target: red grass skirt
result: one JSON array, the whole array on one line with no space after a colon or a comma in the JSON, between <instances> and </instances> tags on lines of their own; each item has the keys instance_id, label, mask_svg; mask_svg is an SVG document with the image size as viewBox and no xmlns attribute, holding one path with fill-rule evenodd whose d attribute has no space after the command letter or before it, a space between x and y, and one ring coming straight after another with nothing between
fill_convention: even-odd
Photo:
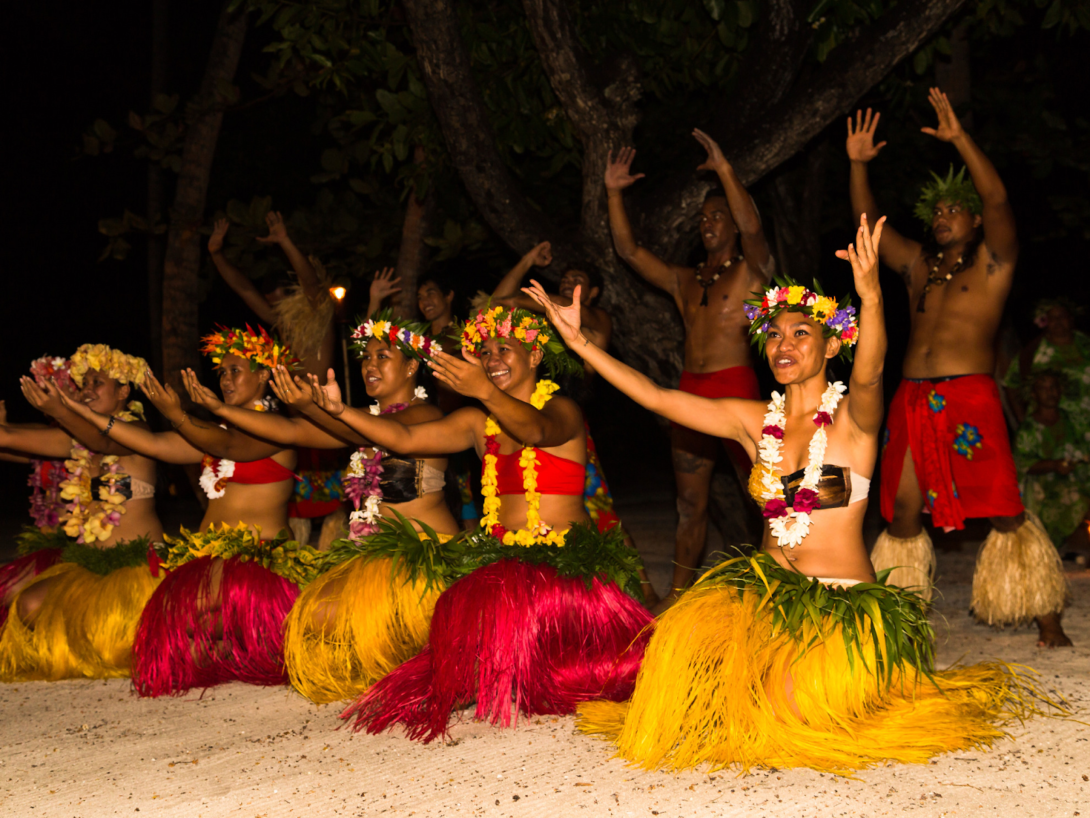
<instances>
[{"instance_id":1,"label":"red grass skirt","mask_svg":"<svg viewBox=\"0 0 1090 818\"><path fill-rule=\"evenodd\" d=\"M283 624L300 591L295 584L256 563L233 557L222 560L222 574L218 601L211 594L213 557L200 557L170 571L144 609L133 648L132 675L134 685L141 696L180 695L195 687L204 688L234 680L261 685L279 685L288 683L283 651Z\"/></svg>"},{"instance_id":2,"label":"red grass skirt","mask_svg":"<svg viewBox=\"0 0 1090 818\"><path fill-rule=\"evenodd\" d=\"M572 714L578 703L596 698L622 702L631 694L654 617L615 584L592 580L589 588L581 578L562 578L551 566L506 559L482 567L450 586L437 600L428 643L422 652L383 678L341 715L355 720L354 729L378 734L396 723L404 724L408 737L427 743L446 734L452 711L476 701L475 718L506 727L511 724L511 702L525 715Z\"/></svg>"},{"instance_id":3,"label":"red grass skirt","mask_svg":"<svg viewBox=\"0 0 1090 818\"><path fill-rule=\"evenodd\" d=\"M11 562L0 567L0 601L4 599L19 582L37 576L60 561L62 549L58 548L44 548L18 558ZM10 604L0 604L0 631L4 627L9 612Z\"/></svg>"}]
</instances>

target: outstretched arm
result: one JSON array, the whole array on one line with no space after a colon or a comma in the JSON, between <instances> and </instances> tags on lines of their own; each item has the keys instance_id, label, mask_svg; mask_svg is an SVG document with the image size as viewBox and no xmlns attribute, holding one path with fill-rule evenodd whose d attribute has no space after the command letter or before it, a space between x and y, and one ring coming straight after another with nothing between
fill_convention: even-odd
<instances>
[{"instance_id":1,"label":"outstretched arm","mask_svg":"<svg viewBox=\"0 0 1090 818\"><path fill-rule=\"evenodd\" d=\"M67 408L93 425L96 429L114 439L129 450L166 463L183 464L199 463L203 457L203 452L195 448L176 432L156 433L137 423L115 422L111 425L111 418L93 411L84 404L74 402L66 395L62 395L62 400Z\"/></svg>"},{"instance_id":2,"label":"outstretched arm","mask_svg":"<svg viewBox=\"0 0 1090 818\"><path fill-rule=\"evenodd\" d=\"M223 239L229 229L229 221L225 218L215 221L213 233L208 243L208 247L212 260L223 279L263 322L270 326L275 325L277 317L275 311L268 303L251 280L229 261L223 253Z\"/></svg>"},{"instance_id":3,"label":"outstretched arm","mask_svg":"<svg viewBox=\"0 0 1090 818\"><path fill-rule=\"evenodd\" d=\"M697 170L715 170L725 191L729 210L738 229L743 255L750 268L766 282L770 281L773 270L772 258L755 203L738 178L732 166L725 158L718 144L705 132L695 128L693 135L707 151L707 159Z\"/></svg>"},{"instance_id":4,"label":"outstretched arm","mask_svg":"<svg viewBox=\"0 0 1090 818\"><path fill-rule=\"evenodd\" d=\"M1015 222L1005 187L994 166L971 137L963 130L945 93L937 88L930 88L929 100L938 117L938 128L921 128L922 132L954 145L968 168L983 205L983 226L986 243L995 265L1006 267L1011 273L1018 256L1018 245Z\"/></svg>"},{"instance_id":5,"label":"outstretched arm","mask_svg":"<svg viewBox=\"0 0 1090 818\"><path fill-rule=\"evenodd\" d=\"M520 260L503 278L492 294L491 303L511 307L530 309L536 312L540 312L538 305L522 293L520 288L523 277L533 267L548 267L552 262L551 243L547 241L538 244L525 255Z\"/></svg>"},{"instance_id":6,"label":"outstretched arm","mask_svg":"<svg viewBox=\"0 0 1090 818\"><path fill-rule=\"evenodd\" d=\"M537 282L533 282L533 287L524 290L541 304L553 325L571 349L579 355L603 377L642 406L668 419L704 433L743 442L748 438L743 426L740 410L748 401L730 398L710 399L679 391L663 388L646 376L621 362L588 340L580 331L580 311L578 306L560 307L551 301ZM580 290L577 286L572 299L578 304Z\"/></svg>"},{"instance_id":7,"label":"outstretched arm","mask_svg":"<svg viewBox=\"0 0 1090 818\"><path fill-rule=\"evenodd\" d=\"M278 244L286 255L306 296L311 302L316 304L330 297L329 292L321 288L317 273L310 261L297 247L290 237L281 214L275 211L271 211L266 214L266 223L270 232L267 237L256 237L257 241L266 244Z\"/></svg>"},{"instance_id":8,"label":"outstretched arm","mask_svg":"<svg viewBox=\"0 0 1090 818\"><path fill-rule=\"evenodd\" d=\"M636 243L623 201L623 190L645 175L631 174L630 168L636 154L634 148L621 148L616 159L609 153L605 176L611 233L617 253L627 263L643 278L671 294L678 302L680 297L678 274L679 268L667 263Z\"/></svg>"},{"instance_id":9,"label":"outstretched arm","mask_svg":"<svg viewBox=\"0 0 1090 818\"><path fill-rule=\"evenodd\" d=\"M881 426L884 412L882 380L887 344L882 295L878 275L878 251L885 221L885 216L878 220L871 232L866 215L862 215L855 242L845 250L837 252L837 257L851 262L856 290L860 297L859 330L850 382L849 414L856 427L866 435L876 435Z\"/></svg>"},{"instance_id":10,"label":"outstretched arm","mask_svg":"<svg viewBox=\"0 0 1090 818\"><path fill-rule=\"evenodd\" d=\"M46 383L41 386L32 378L24 376L20 380L23 393L31 405L55 420L75 439L90 450L101 453L121 456L130 455L132 451L117 441L100 434L99 429L79 415L68 409L61 399L61 389L54 383Z\"/></svg>"},{"instance_id":11,"label":"outstretched arm","mask_svg":"<svg viewBox=\"0 0 1090 818\"><path fill-rule=\"evenodd\" d=\"M857 223L865 212L874 224L882 215L869 183L867 164L876 157L886 142L874 143L875 132L880 118L880 113L874 113L868 108L865 114L860 109L856 113L855 122L848 116L846 149L851 163L850 180L850 194L854 218ZM921 251L921 245L904 237L891 227L886 226L880 260L900 274L908 287L912 286L911 276L914 265Z\"/></svg>"},{"instance_id":12,"label":"outstretched arm","mask_svg":"<svg viewBox=\"0 0 1090 818\"><path fill-rule=\"evenodd\" d=\"M180 399L169 385L162 385L149 373L142 389L156 405L176 430L195 447L214 457L249 462L272 456L280 451L283 447L271 442L258 439L238 429L227 428L192 417L182 408ZM204 402L211 393L200 385L196 375L190 368L181 371L182 379L193 402L211 410ZM214 402L220 402L212 395Z\"/></svg>"},{"instance_id":13,"label":"outstretched arm","mask_svg":"<svg viewBox=\"0 0 1090 818\"><path fill-rule=\"evenodd\" d=\"M25 454L33 457L56 458L67 458L71 451L71 442L69 434L60 428L41 426L0 424L0 449L10 450L11 456L6 458L20 463L19 454Z\"/></svg>"}]
</instances>

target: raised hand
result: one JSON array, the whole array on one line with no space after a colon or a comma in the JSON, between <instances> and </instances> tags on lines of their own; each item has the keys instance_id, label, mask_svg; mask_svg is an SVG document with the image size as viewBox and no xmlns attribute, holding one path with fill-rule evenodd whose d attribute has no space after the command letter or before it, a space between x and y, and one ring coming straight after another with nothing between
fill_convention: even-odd
<instances>
[{"instance_id":1,"label":"raised hand","mask_svg":"<svg viewBox=\"0 0 1090 818\"><path fill-rule=\"evenodd\" d=\"M257 241L266 244L280 244L288 239L288 235L284 221L281 214L275 211L269 211L266 215L265 220L269 230L268 236L264 237L255 237Z\"/></svg>"},{"instance_id":2,"label":"raised hand","mask_svg":"<svg viewBox=\"0 0 1090 818\"><path fill-rule=\"evenodd\" d=\"M644 178L645 174L631 174L630 168L636 154L635 148L627 147L619 150L616 160L614 160L612 151L609 152L604 179L607 191L620 191L630 186L639 179Z\"/></svg>"},{"instance_id":3,"label":"raised hand","mask_svg":"<svg viewBox=\"0 0 1090 818\"><path fill-rule=\"evenodd\" d=\"M224 408L225 404L209 389L205 387L200 383L196 374L192 369L185 369L181 371L182 380L191 399L197 405L202 406L212 412L217 413Z\"/></svg>"},{"instance_id":4,"label":"raised hand","mask_svg":"<svg viewBox=\"0 0 1090 818\"><path fill-rule=\"evenodd\" d=\"M846 145L848 156L851 161L866 163L874 159L887 143L883 141L877 144L874 143L874 136L880 117L880 113L873 113L869 107L864 114L862 110L857 110L854 125L852 118L848 116L848 134Z\"/></svg>"},{"instance_id":5,"label":"raised hand","mask_svg":"<svg viewBox=\"0 0 1090 818\"><path fill-rule=\"evenodd\" d=\"M149 369L140 389L167 420L173 424L178 424L184 421L186 414L182 406L181 398L169 384L161 384Z\"/></svg>"},{"instance_id":6,"label":"raised hand","mask_svg":"<svg viewBox=\"0 0 1090 818\"><path fill-rule=\"evenodd\" d=\"M540 243L533 248L524 256L524 260L528 261L532 266L544 267L552 264L551 243L547 241Z\"/></svg>"},{"instance_id":7,"label":"raised hand","mask_svg":"<svg viewBox=\"0 0 1090 818\"><path fill-rule=\"evenodd\" d=\"M475 399L484 400L491 396L496 388L486 374L479 359L463 350L462 359L443 352L436 352L428 363L438 381L458 393Z\"/></svg>"},{"instance_id":8,"label":"raised hand","mask_svg":"<svg viewBox=\"0 0 1090 818\"><path fill-rule=\"evenodd\" d=\"M835 252L837 257L849 261L852 266L856 290L862 300L880 295L879 277L878 272L879 263L878 248L885 221L884 216L878 220L872 231L869 227L865 212L861 217L855 244L849 244L848 249Z\"/></svg>"},{"instance_id":9,"label":"raised hand","mask_svg":"<svg viewBox=\"0 0 1090 818\"><path fill-rule=\"evenodd\" d=\"M208 249L210 253L217 253L222 250L224 239L230 225L227 218L220 218L215 221L213 232L208 243Z\"/></svg>"},{"instance_id":10,"label":"raised hand","mask_svg":"<svg viewBox=\"0 0 1090 818\"><path fill-rule=\"evenodd\" d=\"M707 152L707 157L705 161L697 167L697 170L710 170L718 172L722 170L729 170L731 166L724 156L717 142L712 139L707 133L695 128L692 134Z\"/></svg>"},{"instance_id":11,"label":"raised hand","mask_svg":"<svg viewBox=\"0 0 1090 818\"><path fill-rule=\"evenodd\" d=\"M401 281L400 277L394 278L395 268L388 267L376 273L370 287L369 295L372 303L378 304L387 297L401 291L401 287L395 286Z\"/></svg>"},{"instance_id":12,"label":"raised hand","mask_svg":"<svg viewBox=\"0 0 1090 818\"><path fill-rule=\"evenodd\" d=\"M332 416L339 416L345 411L345 405L341 397L341 392L335 378L335 373L333 369L329 369L327 373L327 380L325 385L320 384L316 375L308 374L308 378L313 402L320 408ZM305 388L302 380L296 377L296 383Z\"/></svg>"},{"instance_id":13,"label":"raised hand","mask_svg":"<svg viewBox=\"0 0 1090 818\"><path fill-rule=\"evenodd\" d=\"M55 383L45 382L40 386L32 377L22 376L20 380L21 389L28 402L35 408L50 417L59 417L64 411L64 404L61 398L61 390Z\"/></svg>"},{"instance_id":14,"label":"raised hand","mask_svg":"<svg viewBox=\"0 0 1090 818\"><path fill-rule=\"evenodd\" d=\"M301 383L298 378L294 379L288 369L283 366L278 366L273 369L272 374L271 386L278 399L283 403L299 411L303 410L313 404L309 384Z\"/></svg>"},{"instance_id":15,"label":"raised hand","mask_svg":"<svg viewBox=\"0 0 1090 818\"><path fill-rule=\"evenodd\" d=\"M538 303L542 306L550 322L568 345L574 349L580 345L575 342L582 340L580 332L581 324L581 310L580 303L581 285L577 285L573 291L571 304L567 306L561 306L555 303L536 280L531 280L531 287L521 289Z\"/></svg>"},{"instance_id":16,"label":"raised hand","mask_svg":"<svg viewBox=\"0 0 1090 818\"><path fill-rule=\"evenodd\" d=\"M929 92L929 101L938 116L938 128L920 128L923 133L936 137L942 141L949 142L964 134L963 130L958 119L955 114L946 94L936 87L932 87Z\"/></svg>"}]
</instances>

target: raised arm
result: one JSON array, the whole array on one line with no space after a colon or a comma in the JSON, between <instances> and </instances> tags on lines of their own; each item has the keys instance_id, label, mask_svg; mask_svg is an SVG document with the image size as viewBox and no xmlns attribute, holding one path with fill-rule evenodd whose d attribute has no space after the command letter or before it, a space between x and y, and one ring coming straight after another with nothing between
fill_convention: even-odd
<instances>
[{"instance_id":1,"label":"raised arm","mask_svg":"<svg viewBox=\"0 0 1090 818\"><path fill-rule=\"evenodd\" d=\"M256 241L266 244L278 244L287 257L307 298L314 303L330 298L329 292L321 287L317 273L310 261L297 247L290 237L281 214L275 211L271 211L266 214L266 222L270 233L265 237L256 237Z\"/></svg>"},{"instance_id":2,"label":"raised arm","mask_svg":"<svg viewBox=\"0 0 1090 818\"><path fill-rule=\"evenodd\" d=\"M182 408L180 399L169 385L161 385L150 373L142 389L156 405L175 429L196 448L215 457L238 461L249 462L273 456L285 447L257 438L238 429L227 428L192 417ZM183 381L194 403L212 410L202 402L211 393L200 385L196 375L190 368L181 372Z\"/></svg>"},{"instance_id":3,"label":"raised arm","mask_svg":"<svg viewBox=\"0 0 1090 818\"><path fill-rule=\"evenodd\" d=\"M715 171L725 191L729 210L738 229L743 254L750 268L766 282L770 281L773 271L772 257L755 203L738 178L732 166L725 158L718 144L705 132L695 128L693 135L707 151L707 160L696 169Z\"/></svg>"},{"instance_id":4,"label":"raised arm","mask_svg":"<svg viewBox=\"0 0 1090 818\"><path fill-rule=\"evenodd\" d=\"M115 421L111 424L112 418L98 413L81 403L75 403L66 395L62 395L62 400L67 408L90 423L105 436L109 436L128 449L143 455L166 463L183 464L199 463L203 457L203 452L195 448L176 432L156 433L141 425Z\"/></svg>"},{"instance_id":5,"label":"raised arm","mask_svg":"<svg viewBox=\"0 0 1090 818\"><path fill-rule=\"evenodd\" d=\"M1007 195L1006 189L994 166L971 137L962 128L945 93L937 88L930 88L929 100L938 117L938 128L921 128L923 132L955 146L968 169L983 205L982 221L986 245L992 257L990 261L999 268L1005 268L1009 276L1012 272L1019 251L1014 216Z\"/></svg>"},{"instance_id":6,"label":"raised arm","mask_svg":"<svg viewBox=\"0 0 1090 818\"><path fill-rule=\"evenodd\" d=\"M585 338L580 331L580 311L577 306L561 307L550 300L536 280L532 287L524 290L541 304L553 325L571 349L604 378L642 406L668 419L704 433L745 443L749 438L744 429L742 413L746 405L755 402L732 398L712 399L661 387L645 375L621 362ZM573 294L573 300L578 303L580 290L578 286Z\"/></svg>"},{"instance_id":7,"label":"raised arm","mask_svg":"<svg viewBox=\"0 0 1090 818\"><path fill-rule=\"evenodd\" d=\"M388 297L400 292L402 288L398 286L401 277L394 277L395 268L387 267L375 273L369 291L369 302L367 312L367 317L373 316L382 306L383 301Z\"/></svg>"},{"instance_id":8,"label":"raised arm","mask_svg":"<svg viewBox=\"0 0 1090 818\"><path fill-rule=\"evenodd\" d=\"M225 218L215 221L213 233L208 242L208 247L212 260L223 279L231 288L263 322L270 326L274 326L277 319L276 311L268 303L251 280L229 261L223 253L223 240L229 228L229 221Z\"/></svg>"},{"instance_id":9,"label":"raised arm","mask_svg":"<svg viewBox=\"0 0 1090 818\"><path fill-rule=\"evenodd\" d=\"M506 274L492 293L492 303L506 306L527 308L540 311L538 305L521 292L521 280L532 267L548 267L552 262L551 243L546 241L538 244L522 257L518 263ZM532 302L533 306L529 308L525 302Z\"/></svg>"},{"instance_id":10,"label":"raised arm","mask_svg":"<svg viewBox=\"0 0 1090 818\"><path fill-rule=\"evenodd\" d=\"M878 275L878 251L886 217L877 220L872 233L865 214L860 217L856 241L845 250L837 252L837 256L851 262L856 290L860 297L859 330L849 388L849 416L857 428L866 435L876 435L881 427L884 413L884 404L882 380L887 344L882 295Z\"/></svg>"},{"instance_id":11,"label":"raised arm","mask_svg":"<svg viewBox=\"0 0 1090 818\"><path fill-rule=\"evenodd\" d=\"M634 148L621 148L615 161L610 151L605 174L605 184L607 191L610 226L615 248L619 256L647 281L671 294L679 302L680 296L678 277L679 268L662 260L636 243L623 201L623 190L645 175L631 174L630 168L636 154Z\"/></svg>"},{"instance_id":12,"label":"raised arm","mask_svg":"<svg viewBox=\"0 0 1090 818\"><path fill-rule=\"evenodd\" d=\"M874 113L868 108L865 114L859 109L854 120L848 116L846 149L851 163L850 178L850 195L854 218L857 223L865 212L874 224L882 215L869 183L868 172L868 163L876 157L886 142L874 143L875 132L880 118L880 113ZM907 239L891 227L887 225L881 250L881 261L896 271L910 288L912 271L921 250L921 244Z\"/></svg>"}]
</instances>

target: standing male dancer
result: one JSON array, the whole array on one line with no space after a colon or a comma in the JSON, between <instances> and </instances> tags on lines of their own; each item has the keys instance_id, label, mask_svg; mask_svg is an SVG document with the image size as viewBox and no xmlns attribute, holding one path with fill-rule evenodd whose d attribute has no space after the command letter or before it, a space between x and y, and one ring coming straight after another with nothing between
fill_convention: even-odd
<instances>
[{"instance_id":1,"label":"standing male dancer","mask_svg":"<svg viewBox=\"0 0 1090 818\"><path fill-rule=\"evenodd\" d=\"M922 513L929 510L934 525L949 530L963 528L965 518L989 517L993 527L979 554L971 603L976 617L989 624L1003 625L1037 621L1041 646L1071 645L1059 622L1067 592L1057 554L1043 530L1024 513L999 394L994 379L994 342L1019 253L1014 219L1004 186L994 166L962 128L945 94L933 87L929 99L938 117L938 127L921 130L957 148L973 182L951 172L925 188L915 214L931 226L931 235L925 244L907 239L887 224L879 258L901 275L910 293L911 331L903 369L904 378L891 405L881 467L881 510L890 527L881 534L871 557L876 569L896 568L889 582L917 589L929 598L934 559L932 544L922 524ZM867 165L886 143L873 144L879 116L868 111L848 120L847 152L851 161L850 193L856 220L864 211L873 224L881 215L868 182Z\"/></svg>"},{"instance_id":2,"label":"standing male dancer","mask_svg":"<svg viewBox=\"0 0 1090 818\"><path fill-rule=\"evenodd\" d=\"M685 324L684 370L678 389L707 397L759 398L759 388L753 368L743 303L755 291L766 288L774 265L755 204L714 140L698 129L692 133L707 152L707 159L697 170L715 170L724 188L708 192L698 224L708 259L694 268L667 263L636 243L624 206L622 192L644 175L629 172L636 150L623 148L615 161L611 156L605 175L612 235L618 255L646 280L673 296ZM709 489L720 440L675 424L672 429L672 454L678 493L677 503L679 515L672 586L657 613L671 605L693 577L705 545ZM738 444L727 444L729 454L744 483L752 463Z\"/></svg>"}]
</instances>

